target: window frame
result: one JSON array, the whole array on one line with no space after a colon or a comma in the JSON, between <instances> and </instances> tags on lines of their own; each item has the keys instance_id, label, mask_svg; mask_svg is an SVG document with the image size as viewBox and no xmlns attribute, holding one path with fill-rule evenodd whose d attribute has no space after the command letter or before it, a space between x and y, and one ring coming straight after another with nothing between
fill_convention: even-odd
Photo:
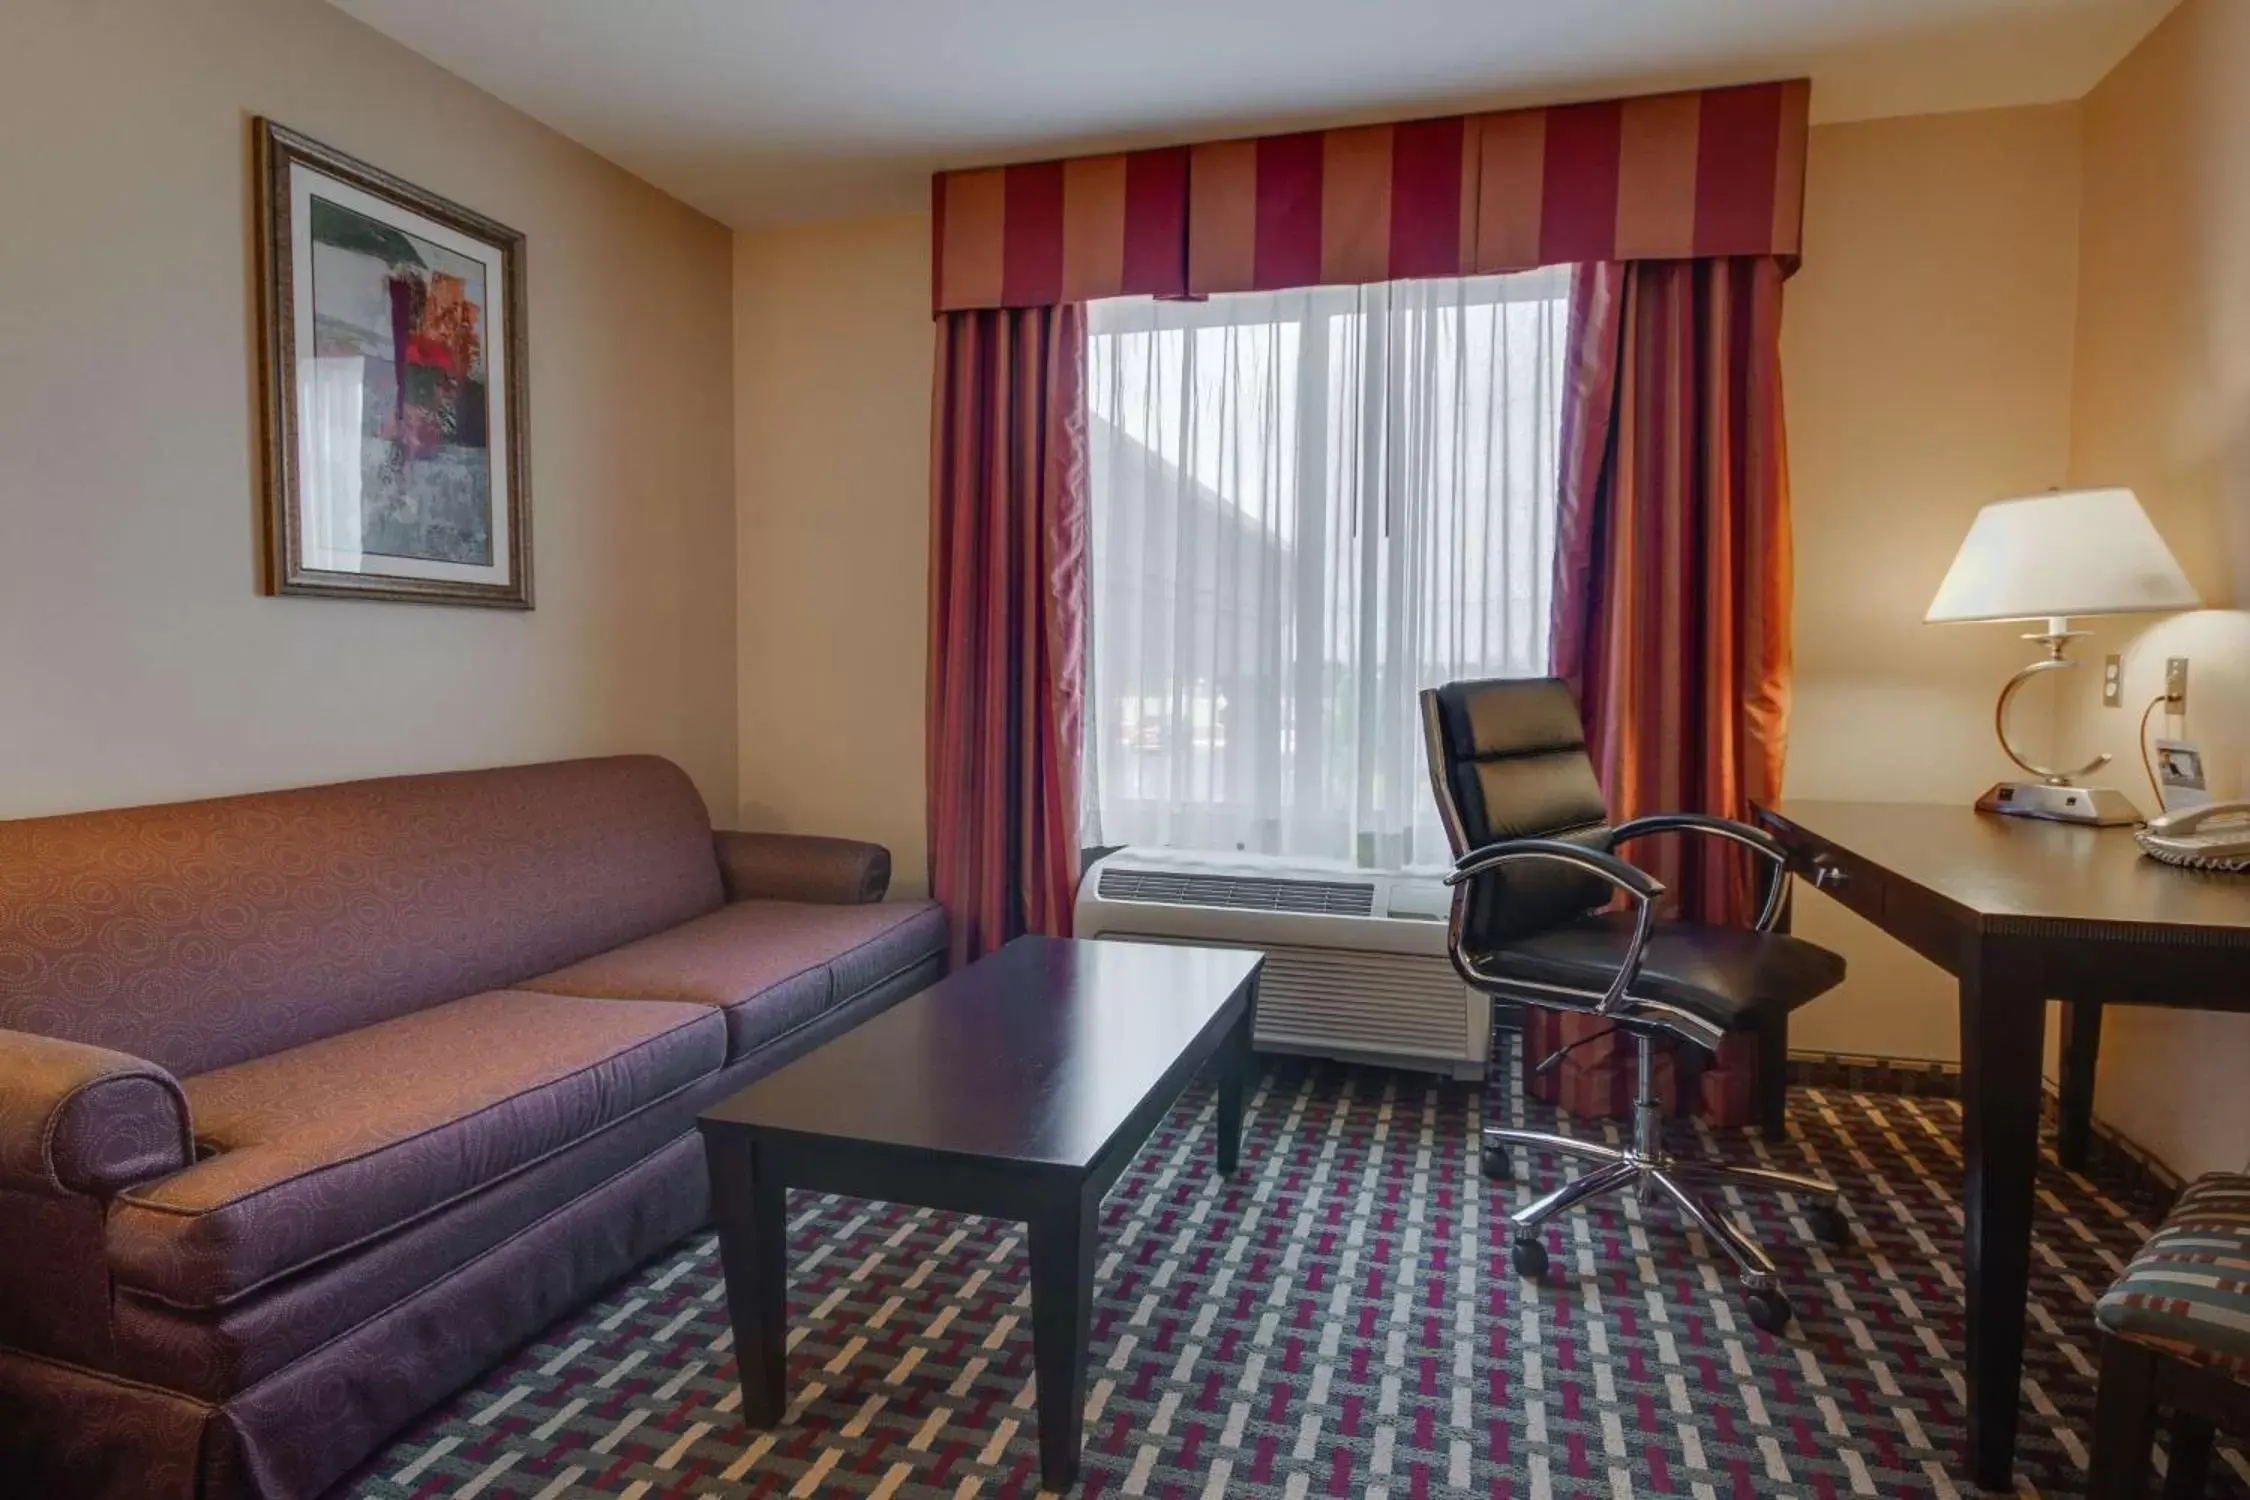
<instances>
[{"instance_id":1,"label":"window frame","mask_svg":"<svg viewBox=\"0 0 2250 1500\"><path fill-rule=\"evenodd\" d=\"M1394 307L1391 282L1173 298L1141 297L1102 299L1089 303L1084 335L1089 366L1096 338L1160 335L1220 328L1297 326L1295 442L1294 448L1295 536L1320 535L1326 530L1330 469L1329 419L1331 319L1365 317L1364 349L1391 348ZM1351 444L1360 466L1352 531L1357 543L1351 574L1370 598L1381 583L1396 598L1408 563L1401 548L1383 549L1393 521L1389 506L1405 481L1409 456L1406 443L1365 440L1367 431L1404 431L1408 381L1360 380L1361 435ZM1459 282L1462 290L1448 311L1538 303L1569 305L1571 268L1558 266L1430 280ZM1374 789L1360 785L1351 803L1299 820L1325 830L1328 842L1351 845L1352 857L1288 856L1295 860L1364 872L1390 870L1366 845L1381 833L1357 826ZM1292 652L1293 702L1327 704L1327 658L1321 648ZM1104 719L1089 690L1080 792L1092 805L1101 795L1098 736ZM1380 660L1385 611L1364 605L1352 611L1357 661ZM1318 756L1329 712L1293 719L1287 754ZM1351 714L1360 765L1379 765L1376 743L1383 729L1376 713ZM1177 809L1180 805L1166 796L1111 796L1111 804ZM1234 299L1239 295L1281 299L1246 319ZM1100 613L1089 608L1087 647L1091 688ZM1215 843L1164 846L1222 857L1234 852ZM1325 592L1298 600L1298 612L1319 618ZM1382 497L1386 513L1371 526L1363 509L1371 496ZM1318 628L1297 634L1298 642L1321 639ZM1093 495L1090 476L1087 497L1091 548Z\"/></svg>"}]
</instances>

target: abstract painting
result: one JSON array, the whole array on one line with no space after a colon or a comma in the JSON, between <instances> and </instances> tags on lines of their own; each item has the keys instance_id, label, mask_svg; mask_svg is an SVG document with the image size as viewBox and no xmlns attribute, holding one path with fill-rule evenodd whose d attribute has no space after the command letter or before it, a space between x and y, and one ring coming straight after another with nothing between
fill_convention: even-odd
<instances>
[{"instance_id":1,"label":"abstract painting","mask_svg":"<svg viewBox=\"0 0 2250 1500\"><path fill-rule=\"evenodd\" d=\"M256 124L261 196L269 582L273 591L530 607L529 528L523 401L522 235L265 120Z\"/></svg>"}]
</instances>

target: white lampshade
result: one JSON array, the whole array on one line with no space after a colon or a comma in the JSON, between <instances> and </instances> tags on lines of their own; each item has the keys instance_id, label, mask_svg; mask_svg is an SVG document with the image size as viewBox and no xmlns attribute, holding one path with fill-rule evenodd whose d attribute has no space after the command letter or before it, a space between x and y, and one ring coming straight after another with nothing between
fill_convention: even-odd
<instances>
[{"instance_id":1,"label":"white lampshade","mask_svg":"<svg viewBox=\"0 0 2250 1500\"><path fill-rule=\"evenodd\" d=\"M1989 503L1980 510L1925 615L1928 622L1995 621L2174 611L2197 607L2199 598L2131 489L2106 488L2059 492Z\"/></svg>"}]
</instances>

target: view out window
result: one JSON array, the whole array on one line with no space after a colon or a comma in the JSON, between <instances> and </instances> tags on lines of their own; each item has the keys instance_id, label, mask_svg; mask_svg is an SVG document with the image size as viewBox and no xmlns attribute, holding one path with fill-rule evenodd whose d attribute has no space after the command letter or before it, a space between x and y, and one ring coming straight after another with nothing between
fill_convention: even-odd
<instances>
[{"instance_id":1,"label":"view out window","mask_svg":"<svg viewBox=\"0 0 2250 1500\"><path fill-rule=\"evenodd\" d=\"M1537 674L1546 670L1568 271L1516 275L1213 297L1203 301L1109 300L1091 304L1087 371L1092 519L1091 672L1086 747L1086 842L1296 855L1392 870L1449 858L1427 780L1415 694L1423 687L1465 677Z\"/></svg>"}]
</instances>

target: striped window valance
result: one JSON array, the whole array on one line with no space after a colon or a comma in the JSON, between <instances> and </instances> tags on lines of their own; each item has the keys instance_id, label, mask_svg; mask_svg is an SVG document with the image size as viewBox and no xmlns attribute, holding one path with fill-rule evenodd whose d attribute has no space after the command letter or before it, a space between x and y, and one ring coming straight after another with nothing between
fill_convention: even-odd
<instances>
[{"instance_id":1,"label":"striped window valance","mask_svg":"<svg viewBox=\"0 0 2250 1500\"><path fill-rule=\"evenodd\" d=\"M940 174L933 181L934 301L937 310L1043 305L1133 294L1175 296L1507 271L1578 261L1773 255L1794 261L1800 242L1809 83L1797 81L1312 132Z\"/></svg>"}]
</instances>

